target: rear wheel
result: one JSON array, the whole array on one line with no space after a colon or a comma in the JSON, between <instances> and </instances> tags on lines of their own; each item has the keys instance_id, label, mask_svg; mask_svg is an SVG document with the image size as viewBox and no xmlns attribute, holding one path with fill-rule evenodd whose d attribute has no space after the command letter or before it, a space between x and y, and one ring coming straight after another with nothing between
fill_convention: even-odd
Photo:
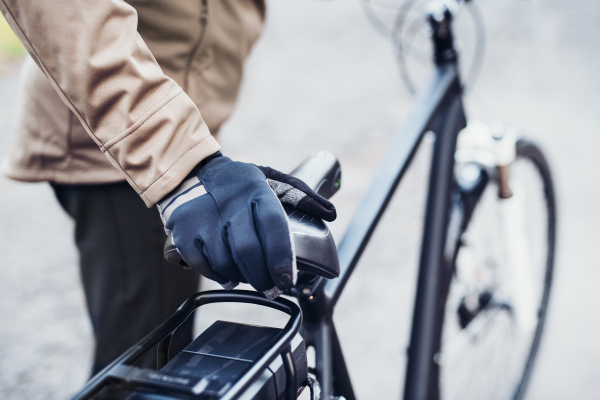
<instances>
[{"instance_id":1,"label":"rear wheel","mask_svg":"<svg viewBox=\"0 0 600 400\"><path fill-rule=\"evenodd\" d=\"M509 167L510 185L514 196L507 200L499 197L497 180L490 179L476 206L460 242L446 300L444 324L442 329L441 352L435 356L440 368L440 398L444 400L463 399L521 399L531 374L545 320L552 278L555 247L556 213L553 184L547 162L538 147L531 142L520 140L517 144L517 158ZM517 223L507 224L507 206L519 208Z\"/></svg>"}]
</instances>

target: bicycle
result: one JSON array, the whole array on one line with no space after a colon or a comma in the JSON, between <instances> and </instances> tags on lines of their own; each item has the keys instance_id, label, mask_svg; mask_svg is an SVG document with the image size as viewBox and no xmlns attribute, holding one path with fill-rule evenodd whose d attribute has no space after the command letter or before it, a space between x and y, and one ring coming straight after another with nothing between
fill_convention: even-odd
<instances>
[{"instance_id":1,"label":"bicycle","mask_svg":"<svg viewBox=\"0 0 600 400\"><path fill-rule=\"evenodd\" d=\"M496 129L471 121L468 126L462 103L462 90L451 28L452 13L445 3L437 3L426 16L432 31L436 72L427 86L421 91L403 129L399 131L337 249L325 223L288 211L300 273L296 287L285 294L297 299L298 304L284 298L270 302L255 293L215 291L195 294L167 321L91 380L74 399L281 399L292 400L309 387L311 399L356 399L332 318L337 302L397 187L427 132L435 133L424 228L404 393L405 400L469 398L523 398L543 332L551 285L556 237L556 207L551 173L542 151L533 143L519 138L513 130ZM170 358L169 341L179 325L199 306L222 302L242 302L272 308L291 315L283 330L219 321L207 329L182 352ZM339 188L342 173L334 155L323 151L310 158L293 172L325 197L331 197ZM156 348L157 370L137 368L134 361ZM305 348L314 347L317 363L309 368ZM533 255L528 233L537 233L537 245L543 249ZM526 209L525 194L537 196L537 207ZM503 376L485 369L502 367ZM489 354L503 356L499 359L485 358ZM466 360L467 368L456 364ZM528 221L537 212L538 220ZM495 383L483 380L492 377Z\"/></svg>"}]
</instances>

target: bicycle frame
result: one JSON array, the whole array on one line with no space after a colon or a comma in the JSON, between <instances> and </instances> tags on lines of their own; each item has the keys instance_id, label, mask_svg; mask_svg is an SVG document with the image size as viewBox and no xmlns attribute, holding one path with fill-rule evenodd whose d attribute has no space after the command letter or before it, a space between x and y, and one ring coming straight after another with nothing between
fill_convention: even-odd
<instances>
[{"instance_id":1,"label":"bicycle frame","mask_svg":"<svg viewBox=\"0 0 600 400\"><path fill-rule=\"evenodd\" d=\"M454 155L458 133L467 125L462 103L462 90L451 31L451 13L445 8L428 16L433 32L436 69L431 81L419 95L403 128L399 131L380 165L372 183L338 247L341 272L339 279L327 281L320 277L311 284L299 288L298 295L305 320L301 332L308 346L313 346L316 354L315 374L322 390L322 399L328 399L332 396L343 396L348 400L356 399L350 380L332 318L334 308L398 185L411 163L425 133L433 131L436 138L432 157L423 237L409 351L404 400L439 398L438 383L439 365L434 361L439 350L444 311L444 295L448 288L454 254L448 254L446 243L451 206L451 193L453 186Z\"/></svg>"},{"instance_id":2,"label":"bicycle frame","mask_svg":"<svg viewBox=\"0 0 600 400\"><path fill-rule=\"evenodd\" d=\"M295 371L288 344L299 329L307 346L314 347L316 355L315 381L308 381L313 399L333 400L333 396L343 396L348 400L356 399L332 318L335 306L400 182L427 132L433 131L436 137L431 164L426 211L406 376L404 395L405 400L439 399L439 366L435 361L440 349L441 330L444 314L444 303L461 234L465 230L474 206L487 182L486 177L470 189L464 191L454 181L454 158L458 134L466 125L456 53L453 46L450 11L443 4L441 9L431 12L428 17L433 32L434 54L436 69L432 79L418 97L404 127L399 131L379 167L375 179L358 209L337 249L340 266L340 277L332 281L319 276L295 288L291 293L298 298L302 314L290 300L280 299L272 303L256 295L240 292L214 292L200 293L190 299L167 321L94 378L75 398L82 399L91 397L110 379L122 375L121 365L133 362L153 346L158 345L157 359L159 367L167 362L170 337L174 330L198 306L213 302L246 302L278 309L290 314L291 318L278 341L222 398L238 398L243 392L276 357L282 354L287 378L286 398L295 398ZM460 196L454 196L458 187Z\"/></svg>"}]
</instances>

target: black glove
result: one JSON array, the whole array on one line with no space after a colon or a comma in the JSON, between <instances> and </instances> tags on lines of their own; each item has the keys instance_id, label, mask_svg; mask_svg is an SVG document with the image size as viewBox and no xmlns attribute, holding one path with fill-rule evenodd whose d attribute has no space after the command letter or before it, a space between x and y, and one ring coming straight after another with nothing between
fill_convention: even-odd
<instances>
[{"instance_id":1,"label":"black glove","mask_svg":"<svg viewBox=\"0 0 600 400\"><path fill-rule=\"evenodd\" d=\"M330 222L336 219L336 212L333 204L316 193L300 180L270 168L232 161L219 152L200 163L193 173L169 195L159 202L158 206L168 235L172 235L175 246L187 265L208 278L216 281L227 289L232 289L240 282L249 283L271 300L281 294L283 290L293 287L296 274L295 256L286 214L281 203Z\"/></svg>"}]
</instances>

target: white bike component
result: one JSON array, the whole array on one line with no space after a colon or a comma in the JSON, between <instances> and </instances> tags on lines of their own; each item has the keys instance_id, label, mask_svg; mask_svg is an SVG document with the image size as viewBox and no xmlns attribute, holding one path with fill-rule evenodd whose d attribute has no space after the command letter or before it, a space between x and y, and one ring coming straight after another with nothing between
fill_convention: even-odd
<instances>
[{"instance_id":1,"label":"white bike component","mask_svg":"<svg viewBox=\"0 0 600 400\"><path fill-rule=\"evenodd\" d=\"M490 127L477 121L470 121L467 126L460 133L458 137L455 159L457 163L475 162L491 168L510 165L516 158L516 133L511 130L502 131L502 135L495 134L494 130Z\"/></svg>"},{"instance_id":2,"label":"white bike component","mask_svg":"<svg viewBox=\"0 0 600 400\"><path fill-rule=\"evenodd\" d=\"M509 275L507 280L510 285L509 289L512 299L511 304L514 315L519 326L526 331L533 330L537 324L535 292L531 289L534 287L531 264L530 244L525 233L525 190L519 183L511 180L512 197L498 200L499 210L499 225L502 230L504 263L507 267L506 271Z\"/></svg>"},{"instance_id":3,"label":"white bike component","mask_svg":"<svg viewBox=\"0 0 600 400\"><path fill-rule=\"evenodd\" d=\"M455 157L457 163L477 163L489 168L497 168L499 180L507 178L511 194L505 198L498 197L499 213L499 225L502 230L504 263L507 267L503 272L508 274L507 279L510 283L509 294L512 298L512 308L519 326L527 330L536 328L536 315L534 293L531 292L533 285L530 250L525 232L524 219L525 192L516 181L508 176L502 176L501 169L506 169L516 158L516 145L517 137L515 131L495 129L477 121L470 121L467 127L460 132L458 139ZM502 185L507 182L497 182Z\"/></svg>"}]
</instances>

